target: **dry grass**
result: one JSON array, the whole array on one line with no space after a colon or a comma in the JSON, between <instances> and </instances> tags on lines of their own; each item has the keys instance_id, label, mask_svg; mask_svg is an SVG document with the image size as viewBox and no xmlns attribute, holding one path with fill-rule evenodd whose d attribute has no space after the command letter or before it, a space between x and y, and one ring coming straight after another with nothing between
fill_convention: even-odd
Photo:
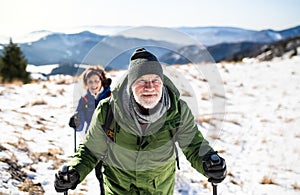
<instances>
[{"instance_id":1,"label":"dry grass","mask_svg":"<svg viewBox=\"0 0 300 195\"><path fill-rule=\"evenodd\" d=\"M34 101L31 105L33 106L40 105L47 105L47 102L44 100L38 100Z\"/></svg>"},{"instance_id":2,"label":"dry grass","mask_svg":"<svg viewBox=\"0 0 300 195\"><path fill-rule=\"evenodd\" d=\"M41 184L42 183L36 183L36 184L31 180L25 180L20 187L18 187L20 191L29 192L29 194L40 195L44 194L45 191L44 190Z\"/></svg>"},{"instance_id":3,"label":"dry grass","mask_svg":"<svg viewBox=\"0 0 300 195\"><path fill-rule=\"evenodd\" d=\"M203 181L201 181L200 184L205 188L209 188L209 182L205 180Z\"/></svg>"},{"instance_id":4,"label":"dry grass","mask_svg":"<svg viewBox=\"0 0 300 195\"><path fill-rule=\"evenodd\" d=\"M33 172L36 172L35 167L34 169L32 165L39 162L47 162L51 160L53 161L53 166L48 168L53 169L57 169L66 161L61 159L57 158L58 155L63 154L63 150L62 148L54 149L48 149L48 152L40 152L36 153L32 152L29 150L25 140L23 138L19 138L18 142L17 143L7 142L7 144L11 145L22 151L27 152L28 156L32 159L33 163L24 167L22 165L18 164L18 162L17 158L13 155L9 158L0 158L0 161L4 163L8 164L9 168L8 167L7 171L11 176L11 178L21 182L20 186L18 187L20 191L28 192L30 194L44 194L44 190L41 184L39 183L35 183L27 178L27 173L22 170L24 168ZM0 150L2 151L7 150L6 148L1 145L0 146Z\"/></svg>"},{"instance_id":5,"label":"dry grass","mask_svg":"<svg viewBox=\"0 0 300 195\"><path fill-rule=\"evenodd\" d=\"M267 142L268 141L264 138L261 142L262 144L266 144Z\"/></svg>"},{"instance_id":6,"label":"dry grass","mask_svg":"<svg viewBox=\"0 0 300 195\"><path fill-rule=\"evenodd\" d=\"M225 153L227 151L223 149L221 149L217 151L219 154Z\"/></svg>"},{"instance_id":7,"label":"dry grass","mask_svg":"<svg viewBox=\"0 0 300 195\"><path fill-rule=\"evenodd\" d=\"M18 141L17 143L11 142L7 142L7 144L12 146L16 148L21 151L26 152L30 151L29 150L27 142L28 140L23 139L25 138L20 137L19 136Z\"/></svg>"},{"instance_id":8,"label":"dry grass","mask_svg":"<svg viewBox=\"0 0 300 195\"><path fill-rule=\"evenodd\" d=\"M265 176L264 176L261 181L260 184L272 184L277 185L277 184L272 178Z\"/></svg>"},{"instance_id":9,"label":"dry grass","mask_svg":"<svg viewBox=\"0 0 300 195\"><path fill-rule=\"evenodd\" d=\"M59 80L58 80L54 83L58 85L64 84L67 84L67 80L65 79L61 79Z\"/></svg>"},{"instance_id":10,"label":"dry grass","mask_svg":"<svg viewBox=\"0 0 300 195\"><path fill-rule=\"evenodd\" d=\"M187 90L182 90L181 93L181 95L187 97L191 97L191 96L190 92L186 91Z\"/></svg>"},{"instance_id":11,"label":"dry grass","mask_svg":"<svg viewBox=\"0 0 300 195\"><path fill-rule=\"evenodd\" d=\"M67 78L61 77L63 78L59 78L53 82L56 82L54 83L58 85L69 84L74 83L76 79L74 78Z\"/></svg>"},{"instance_id":12,"label":"dry grass","mask_svg":"<svg viewBox=\"0 0 300 195\"><path fill-rule=\"evenodd\" d=\"M295 119L293 118L286 118L284 122L286 123L290 123L295 121Z\"/></svg>"},{"instance_id":13,"label":"dry grass","mask_svg":"<svg viewBox=\"0 0 300 195\"><path fill-rule=\"evenodd\" d=\"M221 138L219 137L221 136L215 133L211 133L213 134L208 134L209 137L214 140L220 140Z\"/></svg>"},{"instance_id":14,"label":"dry grass","mask_svg":"<svg viewBox=\"0 0 300 195\"><path fill-rule=\"evenodd\" d=\"M213 119L212 117L198 117L197 119L196 117L196 122L201 123L206 123L211 124Z\"/></svg>"},{"instance_id":15,"label":"dry grass","mask_svg":"<svg viewBox=\"0 0 300 195\"><path fill-rule=\"evenodd\" d=\"M45 127L47 126L43 125L41 127L37 128L37 130L44 132L48 129Z\"/></svg>"},{"instance_id":16,"label":"dry grass","mask_svg":"<svg viewBox=\"0 0 300 195\"><path fill-rule=\"evenodd\" d=\"M9 82L5 81L5 82L1 79L0 79L2 84L3 84L7 86L13 85L17 85L20 86L24 84L21 80L14 79L13 81Z\"/></svg>"},{"instance_id":17,"label":"dry grass","mask_svg":"<svg viewBox=\"0 0 300 195\"><path fill-rule=\"evenodd\" d=\"M0 162L5 163L9 166L7 170L7 171L11 176L11 178L20 182L21 182L20 186L18 187L20 191L27 192L29 192L29 194L36 194L34 195L44 194L45 191L40 183L33 183L33 181L27 179L28 176L27 173L22 170L24 167L18 163L18 161L15 155L13 155L9 158L0 158ZM29 151L27 148L26 144L23 143L24 140L19 140L18 143L7 143L14 146L22 150L27 149L24 151ZM28 169L31 171L37 172L30 165ZM1 145L0 146L1 151L6 150L8 150L6 148Z\"/></svg>"},{"instance_id":18,"label":"dry grass","mask_svg":"<svg viewBox=\"0 0 300 195\"><path fill-rule=\"evenodd\" d=\"M260 122L262 123L266 123L271 122L267 119L261 119Z\"/></svg>"},{"instance_id":19,"label":"dry grass","mask_svg":"<svg viewBox=\"0 0 300 195\"><path fill-rule=\"evenodd\" d=\"M0 144L0 152L3 151L7 150L7 148L6 148Z\"/></svg>"},{"instance_id":20,"label":"dry grass","mask_svg":"<svg viewBox=\"0 0 300 195\"><path fill-rule=\"evenodd\" d=\"M27 175L24 171L20 170L22 169L22 166L17 163L17 160L15 156L10 157L12 158L0 158L0 161L9 165L9 169L8 167L7 171L9 174L10 172L11 178L21 182L24 181L27 176Z\"/></svg>"},{"instance_id":21,"label":"dry grass","mask_svg":"<svg viewBox=\"0 0 300 195\"><path fill-rule=\"evenodd\" d=\"M233 183L235 185L237 185L241 187L242 187L242 183L238 182L236 179L232 178L231 177L230 182Z\"/></svg>"},{"instance_id":22,"label":"dry grass","mask_svg":"<svg viewBox=\"0 0 300 195\"><path fill-rule=\"evenodd\" d=\"M56 149L48 149L48 152L31 152L29 155L29 156L33 161L34 163L43 162L47 162L51 160L54 163L52 167L49 168L51 169L59 169L59 168L62 164L66 162L66 160L62 159L60 159L56 156L61 155L64 153L62 148L58 148Z\"/></svg>"},{"instance_id":23,"label":"dry grass","mask_svg":"<svg viewBox=\"0 0 300 195\"><path fill-rule=\"evenodd\" d=\"M296 183L292 184L293 189L296 190L300 190L300 186L295 182Z\"/></svg>"},{"instance_id":24,"label":"dry grass","mask_svg":"<svg viewBox=\"0 0 300 195\"><path fill-rule=\"evenodd\" d=\"M198 123L205 123L209 124L213 126L216 126L217 121L220 121L230 123L238 126L242 126L240 122L238 120L234 119L228 119L228 120L224 118L219 118L212 116L201 116L199 117L198 117L194 120Z\"/></svg>"},{"instance_id":25,"label":"dry grass","mask_svg":"<svg viewBox=\"0 0 300 195\"><path fill-rule=\"evenodd\" d=\"M48 88L46 84L43 84L42 87L42 89L47 89Z\"/></svg>"},{"instance_id":26,"label":"dry grass","mask_svg":"<svg viewBox=\"0 0 300 195\"><path fill-rule=\"evenodd\" d=\"M232 143L235 145L240 145L240 140L236 140Z\"/></svg>"},{"instance_id":27,"label":"dry grass","mask_svg":"<svg viewBox=\"0 0 300 195\"><path fill-rule=\"evenodd\" d=\"M47 91L49 92L45 93L45 95L53 97L57 97L57 94L51 93L53 92Z\"/></svg>"},{"instance_id":28,"label":"dry grass","mask_svg":"<svg viewBox=\"0 0 300 195\"><path fill-rule=\"evenodd\" d=\"M229 176L233 177L234 176L232 172L230 171L228 171L227 174L227 176Z\"/></svg>"},{"instance_id":29,"label":"dry grass","mask_svg":"<svg viewBox=\"0 0 300 195\"><path fill-rule=\"evenodd\" d=\"M24 130L30 130L32 128L27 122L23 127Z\"/></svg>"},{"instance_id":30,"label":"dry grass","mask_svg":"<svg viewBox=\"0 0 300 195\"><path fill-rule=\"evenodd\" d=\"M207 100L211 99L210 95L206 93L202 93L201 96L201 100Z\"/></svg>"},{"instance_id":31,"label":"dry grass","mask_svg":"<svg viewBox=\"0 0 300 195\"><path fill-rule=\"evenodd\" d=\"M227 99L225 95L216 93L213 93L213 98L216 98Z\"/></svg>"},{"instance_id":32,"label":"dry grass","mask_svg":"<svg viewBox=\"0 0 300 195\"><path fill-rule=\"evenodd\" d=\"M74 193L70 192L67 194L72 195L86 195L86 194L79 192ZM88 190L79 189L82 191L86 191Z\"/></svg>"},{"instance_id":33,"label":"dry grass","mask_svg":"<svg viewBox=\"0 0 300 195\"><path fill-rule=\"evenodd\" d=\"M63 95L65 91L65 89L63 88L59 89L57 91L58 94Z\"/></svg>"}]
</instances>

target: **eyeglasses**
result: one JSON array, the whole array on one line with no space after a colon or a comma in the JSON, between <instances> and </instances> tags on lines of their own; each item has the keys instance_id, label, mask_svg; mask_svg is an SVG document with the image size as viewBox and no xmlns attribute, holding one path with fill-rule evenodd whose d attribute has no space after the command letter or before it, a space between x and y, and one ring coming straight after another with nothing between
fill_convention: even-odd
<instances>
[{"instance_id":1,"label":"eyeglasses","mask_svg":"<svg viewBox=\"0 0 300 195\"><path fill-rule=\"evenodd\" d=\"M90 85L94 83L98 84L100 81L101 80L91 80L87 81L87 84Z\"/></svg>"},{"instance_id":2,"label":"eyeglasses","mask_svg":"<svg viewBox=\"0 0 300 195\"><path fill-rule=\"evenodd\" d=\"M158 86L162 85L162 83L160 79L147 80L143 80L143 79L141 80L137 80L134 84L138 86L149 86L147 85L152 84L154 86Z\"/></svg>"}]
</instances>

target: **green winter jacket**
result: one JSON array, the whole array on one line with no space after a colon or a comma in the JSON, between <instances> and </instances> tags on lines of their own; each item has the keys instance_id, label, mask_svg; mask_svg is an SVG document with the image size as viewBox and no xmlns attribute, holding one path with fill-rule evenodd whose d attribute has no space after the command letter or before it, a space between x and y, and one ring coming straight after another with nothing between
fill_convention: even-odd
<instances>
[{"instance_id":1,"label":"green winter jacket","mask_svg":"<svg viewBox=\"0 0 300 195\"><path fill-rule=\"evenodd\" d=\"M164 80L164 84L167 88L171 101L171 106L167 112L159 119L154 123L150 124L143 135L138 131L134 121L124 109L127 104L122 95L127 89L127 76L112 92L112 97L102 100L96 109L86 137L73 157L69 165L80 173L80 181L82 181L87 175L97 164L100 160L104 160L104 172L105 188L106 194L117 194L121 195L130 194L173 194L175 179L176 161L174 152L175 148L170 130L176 128L176 124L180 122L176 135L176 141L186 157L193 167L199 172L204 174L202 163L202 157L207 151L212 149L202 135L194 121L191 111L185 102L179 98L179 92L169 79L165 75ZM113 106L114 120L110 128L115 130L114 141L109 140L101 127L105 122L106 112L109 104Z\"/></svg>"}]
</instances>

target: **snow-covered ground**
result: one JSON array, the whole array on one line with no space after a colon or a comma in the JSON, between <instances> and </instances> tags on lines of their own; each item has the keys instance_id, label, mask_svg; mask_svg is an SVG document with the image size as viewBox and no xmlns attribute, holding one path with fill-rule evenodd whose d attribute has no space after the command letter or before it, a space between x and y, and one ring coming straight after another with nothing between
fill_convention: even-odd
<instances>
[{"instance_id":1,"label":"snow-covered ground","mask_svg":"<svg viewBox=\"0 0 300 195\"><path fill-rule=\"evenodd\" d=\"M192 65L176 66L176 70L182 73L193 88L198 98L198 107L200 114L196 120L204 122L198 126L202 129L204 135L208 136L207 131L202 127L210 128L219 120L224 120L217 136L209 137L215 149L220 151L220 155L226 159L228 168L228 177L218 187L218 194L261 194L300 194L300 186L300 130L300 58L298 56L291 59L277 60L270 62L261 62L251 61L240 63L216 64L223 81L225 93L224 99L226 103L225 112L225 118L217 118L223 114L213 112L210 90L206 80L200 77ZM56 78L56 80L42 81L38 83L23 85L0 85L0 96L1 100L0 115L1 134L0 139L0 194L56 194L53 186L54 174L61 165L73 152L73 130L68 127L68 121L74 109L74 83L72 78ZM175 194L180 195L203 194L212 194L212 188L205 178L190 167L184 156L180 155L181 170L177 171ZM78 185L77 189L69 192L73 194L99 194L99 187L95 176L92 172L82 184ZM115 72L110 75L114 82L113 86L124 72ZM183 98L189 99L191 97L183 95ZM191 105L194 110L196 105ZM78 135L78 140L82 136ZM27 192L31 190L36 192Z\"/></svg>"}]
</instances>

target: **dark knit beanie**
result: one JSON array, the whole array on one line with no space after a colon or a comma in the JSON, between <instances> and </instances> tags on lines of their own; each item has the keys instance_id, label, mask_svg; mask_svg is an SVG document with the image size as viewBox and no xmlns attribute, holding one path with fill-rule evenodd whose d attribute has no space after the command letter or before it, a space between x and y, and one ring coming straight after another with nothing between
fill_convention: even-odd
<instances>
[{"instance_id":1,"label":"dark knit beanie","mask_svg":"<svg viewBox=\"0 0 300 195\"><path fill-rule=\"evenodd\" d=\"M145 49L144 48L140 48L135 50L130 59L130 62L128 70L128 85L130 88L132 84L140 77L144 75L151 74L159 75L158 76L163 80L163 71L162 66L156 57L151 53Z\"/></svg>"}]
</instances>

